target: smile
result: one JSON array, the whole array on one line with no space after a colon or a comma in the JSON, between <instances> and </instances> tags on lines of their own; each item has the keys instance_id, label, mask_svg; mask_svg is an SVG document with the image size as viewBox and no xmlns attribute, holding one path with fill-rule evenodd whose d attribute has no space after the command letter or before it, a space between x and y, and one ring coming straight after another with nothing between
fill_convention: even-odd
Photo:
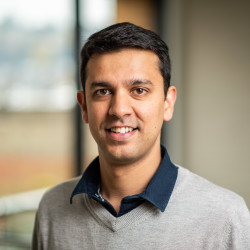
<instances>
[{"instance_id":1,"label":"smile","mask_svg":"<svg viewBox=\"0 0 250 250\"><path fill-rule=\"evenodd\" d=\"M124 134L130 132L131 132L135 129L134 128L128 127L114 127L110 129L109 130L109 131L115 133L120 134Z\"/></svg>"}]
</instances>

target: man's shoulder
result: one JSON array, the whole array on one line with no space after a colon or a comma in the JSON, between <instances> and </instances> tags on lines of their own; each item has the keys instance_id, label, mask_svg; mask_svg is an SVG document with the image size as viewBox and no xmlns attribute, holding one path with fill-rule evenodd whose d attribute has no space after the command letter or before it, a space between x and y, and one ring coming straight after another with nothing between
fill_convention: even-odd
<instances>
[{"instance_id":1,"label":"man's shoulder","mask_svg":"<svg viewBox=\"0 0 250 250\"><path fill-rule=\"evenodd\" d=\"M182 167L178 166L178 176L174 190L169 205L169 209L166 215L176 219L176 221L181 222L180 231L185 235L189 234L189 230L194 239L206 240L212 244L216 244L212 249L221 249L221 246L227 247L234 245L236 249L249 249L250 221L250 216L249 211L245 203L243 198L239 195L225 188L221 187L194 173Z\"/></svg>"},{"instance_id":2,"label":"man's shoulder","mask_svg":"<svg viewBox=\"0 0 250 250\"><path fill-rule=\"evenodd\" d=\"M207 209L212 209L233 210L237 210L241 208L246 206L244 200L241 196L230 190L217 185L206 179L178 165L179 171L179 175L177 181L177 186L179 186L179 191L183 193L183 195L187 195L188 199L194 203L204 204Z\"/></svg>"},{"instance_id":3,"label":"man's shoulder","mask_svg":"<svg viewBox=\"0 0 250 250\"><path fill-rule=\"evenodd\" d=\"M51 205L55 206L56 204L65 203L69 204L71 195L75 187L79 181L81 177L82 176L79 176L61 183L47 190L43 196L40 203L40 207L43 207L49 205L50 205L51 208Z\"/></svg>"}]
</instances>

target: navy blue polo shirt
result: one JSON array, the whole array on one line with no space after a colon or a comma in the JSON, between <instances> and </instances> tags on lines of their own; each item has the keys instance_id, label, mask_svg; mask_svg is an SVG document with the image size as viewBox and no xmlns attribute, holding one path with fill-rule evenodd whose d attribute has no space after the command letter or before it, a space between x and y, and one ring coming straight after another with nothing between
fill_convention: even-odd
<instances>
[{"instance_id":1,"label":"navy blue polo shirt","mask_svg":"<svg viewBox=\"0 0 250 250\"><path fill-rule=\"evenodd\" d=\"M158 208L163 212L164 212L169 200L173 190L177 177L178 173L178 169L170 160L169 156L165 147L161 145L161 154L162 160L156 172L149 183L146 189L142 193L135 195L124 197L121 202L120 208L118 214L115 210L111 204L106 200L102 196L100 192L100 172L99 157L95 158L89 166L84 173L82 177L76 186L71 196L70 201L72 203L73 198L75 195L85 193L95 200L101 203L110 213L116 217L119 217L129 212L144 202L145 200L151 203Z\"/></svg>"}]
</instances>

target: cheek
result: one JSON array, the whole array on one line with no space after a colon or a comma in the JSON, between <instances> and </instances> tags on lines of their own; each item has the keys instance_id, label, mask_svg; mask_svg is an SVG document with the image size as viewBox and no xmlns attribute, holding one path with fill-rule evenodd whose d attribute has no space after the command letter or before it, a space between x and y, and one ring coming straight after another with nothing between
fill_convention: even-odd
<instances>
[{"instance_id":1,"label":"cheek","mask_svg":"<svg viewBox=\"0 0 250 250\"><path fill-rule=\"evenodd\" d=\"M154 123L160 120L164 121L163 120L164 110L164 103L160 102L150 102L146 104L145 103L141 105L141 109L137 104L138 116L140 116L142 120L147 121L151 123Z\"/></svg>"},{"instance_id":2,"label":"cheek","mask_svg":"<svg viewBox=\"0 0 250 250\"><path fill-rule=\"evenodd\" d=\"M153 134L157 133L156 134L160 133L160 131L162 127L164 116L164 103L160 102L155 102L151 104L149 108L149 112L147 114L148 123L149 123L151 127L150 129L152 130L151 133Z\"/></svg>"},{"instance_id":3,"label":"cheek","mask_svg":"<svg viewBox=\"0 0 250 250\"><path fill-rule=\"evenodd\" d=\"M100 105L99 103L93 103L95 104L91 103L93 104L89 105L88 111L88 115L90 120L94 120L98 121L104 112L104 105Z\"/></svg>"},{"instance_id":4,"label":"cheek","mask_svg":"<svg viewBox=\"0 0 250 250\"><path fill-rule=\"evenodd\" d=\"M90 115L89 118L89 129L91 133L92 136L97 143L101 140L100 139L102 136L100 128L101 120L100 122L100 117L97 115ZM99 114L97 113L92 110L91 109L91 113L94 114Z\"/></svg>"},{"instance_id":5,"label":"cheek","mask_svg":"<svg viewBox=\"0 0 250 250\"><path fill-rule=\"evenodd\" d=\"M103 107L106 105L92 105L90 109L88 109L88 114L89 126L92 134L96 132L95 131L99 130L101 125L105 120L106 116L105 108Z\"/></svg>"}]
</instances>

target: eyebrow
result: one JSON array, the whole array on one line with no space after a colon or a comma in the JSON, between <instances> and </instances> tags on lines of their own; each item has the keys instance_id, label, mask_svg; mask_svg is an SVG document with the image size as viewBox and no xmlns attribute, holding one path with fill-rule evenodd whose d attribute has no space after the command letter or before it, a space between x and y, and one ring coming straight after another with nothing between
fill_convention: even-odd
<instances>
[{"instance_id":1,"label":"eyebrow","mask_svg":"<svg viewBox=\"0 0 250 250\"><path fill-rule=\"evenodd\" d=\"M133 85L131 86L144 84L148 85L152 85L152 82L150 80L146 79L131 79L127 81L128 83L128 85ZM110 87L113 85L109 83L104 81L100 81L102 82L93 82L90 84L90 88L91 90L99 87Z\"/></svg>"},{"instance_id":2,"label":"eyebrow","mask_svg":"<svg viewBox=\"0 0 250 250\"><path fill-rule=\"evenodd\" d=\"M134 85L147 84L152 85L152 82L150 80L146 79L134 79L130 82L133 83L130 85Z\"/></svg>"},{"instance_id":3,"label":"eyebrow","mask_svg":"<svg viewBox=\"0 0 250 250\"><path fill-rule=\"evenodd\" d=\"M108 87L112 85L107 82L92 82L90 86L90 89L94 89L98 87Z\"/></svg>"}]
</instances>

